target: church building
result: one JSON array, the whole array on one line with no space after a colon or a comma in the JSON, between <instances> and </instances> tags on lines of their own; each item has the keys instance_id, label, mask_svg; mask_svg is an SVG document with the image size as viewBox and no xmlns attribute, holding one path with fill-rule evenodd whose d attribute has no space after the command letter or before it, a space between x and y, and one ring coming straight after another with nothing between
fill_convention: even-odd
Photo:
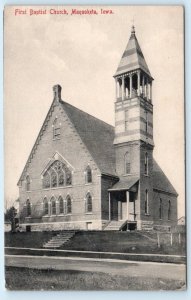
<instances>
[{"instance_id":1,"label":"church building","mask_svg":"<svg viewBox=\"0 0 191 300\"><path fill-rule=\"evenodd\" d=\"M152 86L153 80L135 34L135 29L132 25L131 35L126 48L123 54L114 77L116 88L115 111L115 127L108 124L92 116L62 100L60 85L54 85L53 90L53 101L18 182L20 198L20 225L26 230L62 230L66 229L87 230L140 230L167 229L177 223L177 193L174 188L153 157L154 142L153 137L153 119Z\"/></svg>"}]
</instances>

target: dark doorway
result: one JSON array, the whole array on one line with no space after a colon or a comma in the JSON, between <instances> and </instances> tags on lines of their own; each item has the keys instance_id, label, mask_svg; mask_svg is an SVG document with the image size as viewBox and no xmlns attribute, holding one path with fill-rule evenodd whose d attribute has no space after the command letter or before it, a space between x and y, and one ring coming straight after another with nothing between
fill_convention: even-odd
<instances>
[{"instance_id":1,"label":"dark doorway","mask_svg":"<svg viewBox=\"0 0 191 300\"><path fill-rule=\"evenodd\" d=\"M132 222L134 223L128 223L128 230L132 231L136 230L136 222Z\"/></svg>"},{"instance_id":2,"label":"dark doorway","mask_svg":"<svg viewBox=\"0 0 191 300\"><path fill-rule=\"evenodd\" d=\"M28 225L26 227L26 232L31 232L31 227L32 226Z\"/></svg>"}]
</instances>

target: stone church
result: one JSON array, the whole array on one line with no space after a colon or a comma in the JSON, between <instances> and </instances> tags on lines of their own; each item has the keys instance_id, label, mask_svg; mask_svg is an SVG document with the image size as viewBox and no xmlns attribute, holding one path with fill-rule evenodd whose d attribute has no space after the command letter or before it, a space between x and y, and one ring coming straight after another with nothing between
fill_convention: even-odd
<instances>
[{"instance_id":1,"label":"stone church","mask_svg":"<svg viewBox=\"0 0 191 300\"><path fill-rule=\"evenodd\" d=\"M108 124L92 116L62 100L61 95L61 86L56 84L53 88L54 97L50 108L18 182L20 197L20 224L26 230L54 230L71 229L94 230L149 230L163 228L167 229L177 223L177 193L174 188L153 157L153 128L152 77L135 34L135 29L133 25L129 40L114 76L116 87L115 116L115 127Z\"/></svg>"}]
</instances>

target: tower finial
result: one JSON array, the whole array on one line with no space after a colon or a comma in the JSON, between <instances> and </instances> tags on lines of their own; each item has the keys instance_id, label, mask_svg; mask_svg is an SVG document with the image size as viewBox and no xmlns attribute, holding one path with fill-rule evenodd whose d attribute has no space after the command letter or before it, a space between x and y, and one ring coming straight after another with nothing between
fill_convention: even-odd
<instances>
[{"instance_id":1,"label":"tower finial","mask_svg":"<svg viewBox=\"0 0 191 300\"><path fill-rule=\"evenodd\" d=\"M135 33L134 19L134 18L130 21L132 21L131 34L134 35Z\"/></svg>"},{"instance_id":2,"label":"tower finial","mask_svg":"<svg viewBox=\"0 0 191 300\"><path fill-rule=\"evenodd\" d=\"M131 28L131 33L134 34L135 34L135 26L133 24Z\"/></svg>"}]
</instances>

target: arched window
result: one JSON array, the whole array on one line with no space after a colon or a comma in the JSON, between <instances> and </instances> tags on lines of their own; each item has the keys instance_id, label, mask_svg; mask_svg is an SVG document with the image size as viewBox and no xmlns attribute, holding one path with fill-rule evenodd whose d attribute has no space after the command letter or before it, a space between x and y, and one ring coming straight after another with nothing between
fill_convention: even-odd
<instances>
[{"instance_id":1,"label":"arched window","mask_svg":"<svg viewBox=\"0 0 191 300\"><path fill-rule=\"evenodd\" d=\"M57 160L53 162L46 171L43 176L43 188L53 188L71 185L72 183L72 174L69 168L62 162L58 160Z\"/></svg>"},{"instance_id":2,"label":"arched window","mask_svg":"<svg viewBox=\"0 0 191 300\"><path fill-rule=\"evenodd\" d=\"M67 168L65 168L66 180L66 184L67 186L72 184L72 176L71 171Z\"/></svg>"},{"instance_id":3,"label":"arched window","mask_svg":"<svg viewBox=\"0 0 191 300\"><path fill-rule=\"evenodd\" d=\"M54 197L52 197L50 201L51 207L51 215L56 215L56 202Z\"/></svg>"},{"instance_id":4,"label":"arched window","mask_svg":"<svg viewBox=\"0 0 191 300\"><path fill-rule=\"evenodd\" d=\"M31 216L31 204L29 199L27 199L26 204L26 215L27 217Z\"/></svg>"},{"instance_id":5,"label":"arched window","mask_svg":"<svg viewBox=\"0 0 191 300\"><path fill-rule=\"evenodd\" d=\"M26 191L30 191L30 177L28 174L26 177Z\"/></svg>"},{"instance_id":6,"label":"arched window","mask_svg":"<svg viewBox=\"0 0 191 300\"><path fill-rule=\"evenodd\" d=\"M137 95L138 85L138 79L137 74L134 74L132 77L132 97L136 96Z\"/></svg>"},{"instance_id":7,"label":"arched window","mask_svg":"<svg viewBox=\"0 0 191 300\"><path fill-rule=\"evenodd\" d=\"M121 78L118 78L117 83L117 98L121 98L122 94L122 82Z\"/></svg>"},{"instance_id":8,"label":"arched window","mask_svg":"<svg viewBox=\"0 0 191 300\"><path fill-rule=\"evenodd\" d=\"M88 165L85 172L85 182L87 183L91 183L92 181L92 172L90 167Z\"/></svg>"},{"instance_id":9,"label":"arched window","mask_svg":"<svg viewBox=\"0 0 191 300\"><path fill-rule=\"evenodd\" d=\"M125 157L125 167L124 165L125 169L125 174L130 174L130 170L131 172L130 168L131 170L130 159L130 153L128 152L126 152Z\"/></svg>"},{"instance_id":10,"label":"arched window","mask_svg":"<svg viewBox=\"0 0 191 300\"><path fill-rule=\"evenodd\" d=\"M145 132L148 133L148 113L149 112L145 111Z\"/></svg>"},{"instance_id":11,"label":"arched window","mask_svg":"<svg viewBox=\"0 0 191 300\"><path fill-rule=\"evenodd\" d=\"M163 206L162 199L160 199L159 208L159 219L162 219L163 215Z\"/></svg>"},{"instance_id":12,"label":"arched window","mask_svg":"<svg viewBox=\"0 0 191 300\"><path fill-rule=\"evenodd\" d=\"M89 192L86 196L86 212L92 212L92 198L90 193Z\"/></svg>"},{"instance_id":13,"label":"arched window","mask_svg":"<svg viewBox=\"0 0 191 300\"><path fill-rule=\"evenodd\" d=\"M145 214L149 214L149 206L148 195L148 191L146 188L145 195Z\"/></svg>"},{"instance_id":14,"label":"arched window","mask_svg":"<svg viewBox=\"0 0 191 300\"><path fill-rule=\"evenodd\" d=\"M128 75L126 78L125 76L125 97L128 98L130 97L130 79Z\"/></svg>"},{"instance_id":15,"label":"arched window","mask_svg":"<svg viewBox=\"0 0 191 300\"><path fill-rule=\"evenodd\" d=\"M171 218L171 201L169 199L168 204L168 220L172 219Z\"/></svg>"},{"instance_id":16,"label":"arched window","mask_svg":"<svg viewBox=\"0 0 191 300\"><path fill-rule=\"evenodd\" d=\"M58 200L59 204L59 213L62 214L64 213L64 202L62 197L60 195Z\"/></svg>"},{"instance_id":17,"label":"arched window","mask_svg":"<svg viewBox=\"0 0 191 300\"><path fill-rule=\"evenodd\" d=\"M48 172L45 172L44 176L43 177L43 188L50 188L50 176Z\"/></svg>"},{"instance_id":18,"label":"arched window","mask_svg":"<svg viewBox=\"0 0 191 300\"><path fill-rule=\"evenodd\" d=\"M44 208L44 215L48 215L49 213L48 201L46 197L45 197L43 202Z\"/></svg>"},{"instance_id":19,"label":"arched window","mask_svg":"<svg viewBox=\"0 0 191 300\"><path fill-rule=\"evenodd\" d=\"M58 118L56 118L53 123L53 139L60 139L61 132L60 127L59 121Z\"/></svg>"},{"instance_id":20,"label":"arched window","mask_svg":"<svg viewBox=\"0 0 191 300\"><path fill-rule=\"evenodd\" d=\"M58 173L58 185L60 186L64 186L65 180L65 175L63 171L64 170L60 170Z\"/></svg>"},{"instance_id":21,"label":"arched window","mask_svg":"<svg viewBox=\"0 0 191 300\"><path fill-rule=\"evenodd\" d=\"M57 187L57 174L53 169L51 172L51 187Z\"/></svg>"},{"instance_id":22,"label":"arched window","mask_svg":"<svg viewBox=\"0 0 191 300\"><path fill-rule=\"evenodd\" d=\"M70 196L67 196L66 201L66 214L71 214L72 212L72 202Z\"/></svg>"},{"instance_id":23,"label":"arched window","mask_svg":"<svg viewBox=\"0 0 191 300\"><path fill-rule=\"evenodd\" d=\"M144 167L144 171L145 175L148 175L148 153L145 153L145 158Z\"/></svg>"}]
</instances>

